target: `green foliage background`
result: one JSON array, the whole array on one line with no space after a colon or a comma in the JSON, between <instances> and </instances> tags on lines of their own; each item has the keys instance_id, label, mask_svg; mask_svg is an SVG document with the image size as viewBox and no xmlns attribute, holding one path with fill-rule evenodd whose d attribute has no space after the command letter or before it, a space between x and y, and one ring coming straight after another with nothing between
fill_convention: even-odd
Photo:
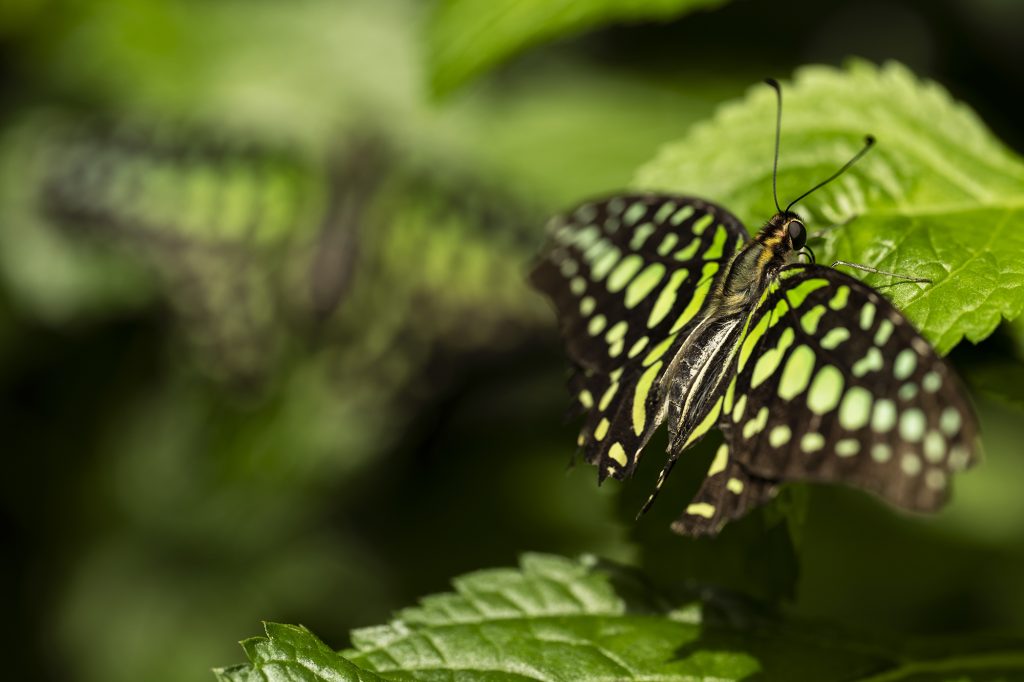
<instances>
[{"instance_id":1,"label":"green foliage background","mask_svg":"<svg viewBox=\"0 0 1024 682\"><path fill-rule=\"evenodd\" d=\"M357 0L325 2L13 0L0 5L0 420L5 435L0 517L7 539L0 577L8 587L4 674L13 680L211 680L214 666L225 679L453 679L535 678L784 679L1024 679L1024 426L1024 216L1024 105L1010 95L1024 87L1023 9L1012 2L777 3L658 0L559 2ZM549 310L523 279L549 214L588 196L635 186L683 191L722 201L754 228L770 214L771 93L757 83L768 74L786 81L780 193L792 196L847 158L869 131L880 144L852 173L801 206L813 225L849 224L827 231L818 253L932 277L934 286L884 289L960 370L981 414L986 460L958 479L953 504L936 518L907 517L843 488L791 486L780 503L731 526L716 540L686 541L667 531L713 450L710 442L682 464L651 515L632 521L659 464L650 456L634 482L597 488L588 466L565 471L576 433L565 421L564 359Z\"/></svg>"}]
</instances>

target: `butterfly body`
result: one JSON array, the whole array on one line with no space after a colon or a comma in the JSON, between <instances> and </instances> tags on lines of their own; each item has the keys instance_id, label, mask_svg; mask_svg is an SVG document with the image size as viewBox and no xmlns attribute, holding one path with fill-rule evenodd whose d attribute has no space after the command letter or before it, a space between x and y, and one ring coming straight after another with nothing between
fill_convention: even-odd
<instances>
[{"instance_id":1,"label":"butterfly body","mask_svg":"<svg viewBox=\"0 0 1024 682\"><path fill-rule=\"evenodd\" d=\"M599 479L631 477L647 441L663 423L669 430L668 458L645 510L682 453L716 427L726 436L699 491L673 528L688 535L715 534L728 521L773 497L780 483L790 480L843 481L860 486L905 509L934 510L947 498L949 474L974 462L976 423L955 375L896 309L872 288L831 268L793 262L807 235L797 214L780 210L752 239L736 217L710 201L668 194L630 194L587 203L551 223L549 244L531 275L533 283L553 300L576 372L571 384L586 418L579 441L587 461L598 466Z\"/></svg>"}]
</instances>

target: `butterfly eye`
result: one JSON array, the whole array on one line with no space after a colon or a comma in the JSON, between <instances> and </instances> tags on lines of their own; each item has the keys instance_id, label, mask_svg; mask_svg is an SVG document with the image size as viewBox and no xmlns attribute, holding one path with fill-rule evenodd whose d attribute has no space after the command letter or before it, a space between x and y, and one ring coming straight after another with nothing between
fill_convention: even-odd
<instances>
[{"instance_id":1,"label":"butterfly eye","mask_svg":"<svg viewBox=\"0 0 1024 682\"><path fill-rule=\"evenodd\" d=\"M788 232L793 245L794 250L798 250L804 247L806 240L806 230L804 225L798 220L792 220L788 225Z\"/></svg>"}]
</instances>

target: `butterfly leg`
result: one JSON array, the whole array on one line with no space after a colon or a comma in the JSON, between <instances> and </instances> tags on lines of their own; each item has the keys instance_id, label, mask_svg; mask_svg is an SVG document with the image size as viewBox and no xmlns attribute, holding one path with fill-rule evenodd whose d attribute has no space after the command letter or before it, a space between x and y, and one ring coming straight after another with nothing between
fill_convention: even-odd
<instances>
[{"instance_id":1,"label":"butterfly leg","mask_svg":"<svg viewBox=\"0 0 1024 682\"><path fill-rule=\"evenodd\" d=\"M872 267L846 261L838 260L833 263L831 267L843 266L871 273L894 277L912 283L931 283L931 279L914 277L886 271L879 270Z\"/></svg>"}]
</instances>

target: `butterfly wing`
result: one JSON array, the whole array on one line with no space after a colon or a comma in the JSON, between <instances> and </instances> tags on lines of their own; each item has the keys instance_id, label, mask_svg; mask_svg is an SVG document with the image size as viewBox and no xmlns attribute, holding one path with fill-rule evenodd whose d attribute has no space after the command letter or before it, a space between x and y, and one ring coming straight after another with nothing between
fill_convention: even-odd
<instances>
[{"instance_id":1,"label":"butterfly wing","mask_svg":"<svg viewBox=\"0 0 1024 682\"><path fill-rule=\"evenodd\" d=\"M531 274L532 283L552 300L576 372L571 383L579 407L588 413L579 441L587 461L599 466L599 477L626 477L634 471L640 451L661 419L657 385L677 345L714 302L708 295L736 252L749 237L739 220L720 206L695 198L655 194L634 194L586 203L549 223L549 241Z\"/></svg>"},{"instance_id":2,"label":"butterfly wing","mask_svg":"<svg viewBox=\"0 0 1024 682\"><path fill-rule=\"evenodd\" d=\"M950 474L973 464L977 458L977 421L953 370L899 312L875 290L832 268L810 265L795 265L784 268L763 302L751 316L737 356L735 377L727 392L720 422L728 447L727 465L737 482L713 489L717 494L695 516L691 507L677 523L681 532L712 532L746 510L729 498L752 480L842 482L866 489L898 507L916 511L934 511L948 499Z\"/></svg>"}]
</instances>

